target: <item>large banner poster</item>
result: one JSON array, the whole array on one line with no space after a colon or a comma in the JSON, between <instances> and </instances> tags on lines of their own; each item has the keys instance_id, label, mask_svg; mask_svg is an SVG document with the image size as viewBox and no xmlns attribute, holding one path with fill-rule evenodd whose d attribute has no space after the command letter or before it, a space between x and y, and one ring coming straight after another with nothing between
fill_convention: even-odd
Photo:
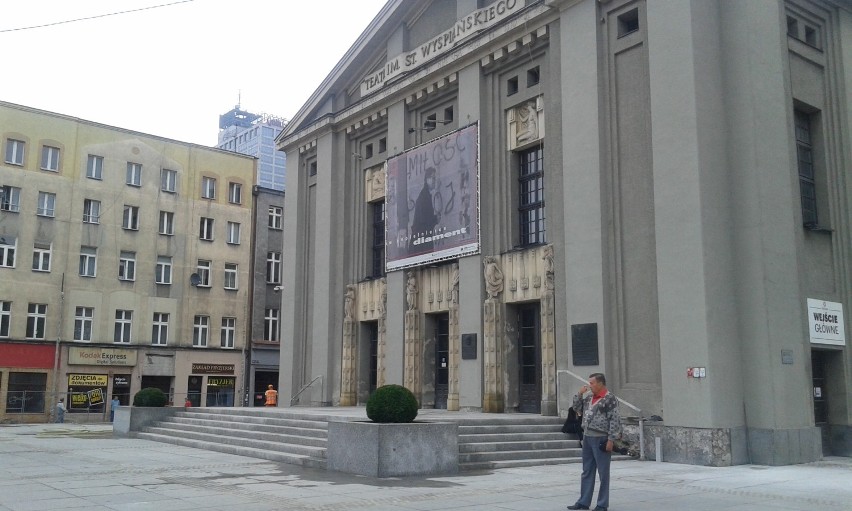
<instances>
[{"instance_id":1,"label":"large banner poster","mask_svg":"<svg viewBox=\"0 0 852 511\"><path fill-rule=\"evenodd\" d=\"M472 254L479 253L479 149L478 126L474 124L414 148L387 161L386 220L386 270L389 271Z\"/></svg>"}]
</instances>

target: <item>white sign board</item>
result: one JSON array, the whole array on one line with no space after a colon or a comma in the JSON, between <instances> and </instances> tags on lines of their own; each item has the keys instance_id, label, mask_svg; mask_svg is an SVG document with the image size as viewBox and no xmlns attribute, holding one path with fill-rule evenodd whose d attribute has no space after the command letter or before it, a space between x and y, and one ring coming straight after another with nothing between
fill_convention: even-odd
<instances>
[{"instance_id":1,"label":"white sign board","mask_svg":"<svg viewBox=\"0 0 852 511\"><path fill-rule=\"evenodd\" d=\"M807 301L810 343L824 344L844 346L846 341L845 337L843 311L841 303L831 302L808 298Z\"/></svg>"}]
</instances>

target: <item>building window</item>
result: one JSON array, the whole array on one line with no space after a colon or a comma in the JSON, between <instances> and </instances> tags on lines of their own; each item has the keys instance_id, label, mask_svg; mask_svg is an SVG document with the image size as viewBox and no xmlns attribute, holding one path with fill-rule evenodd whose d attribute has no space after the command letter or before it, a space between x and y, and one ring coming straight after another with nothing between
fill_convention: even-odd
<instances>
[{"instance_id":1,"label":"building window","mask_svg":"<svg viewBox=\"0 0 852 511\"><path fill-rule=\"evenodd\" d=\"M139 230L139 207L135 206L125 205L124 208L122 226L124 229L131 230Z\"/></svg>"},{"instance_id":2,"label":"building window","mask_svg":"<svg viewBox=\"0 0 852 511\"><path fill-rule=\"evenodd\" d=\"M141 182L142 164L130 162L127 162L126 180L126 184L137 187L141 186Z\"/></svg>"},{"instance_id":3,"label":"building window","mask_svg":"<svg viewBox=\"0 0 852 511\"><path fill-rule=\"evenodd\" d=\"M88 199L84 199L84 206L83 223L98 224L99 220L101 205L100 201L96 200Z\"/></svg>"},{"instance_id":4,"label":"building window","mask_svg":"<svg viewBox=\"0 0 852 511\"><path fill-rule=\"evenodd\" d=\"M372 220L372 238L373 236L371 252L372 258L371 278L378 278L384 276L385 272L385 254L384 250L385 242L384 236L385 232L385 205L384 201L379 201L371 204Z\"/></svg>"},{"instance_id":5,"label":"building window","mask_svg":"<svg viewBox=\"0 0 852 511\"><path fill-rule=\"evenodd\" d=\"M797 108L794 112L795 132L797 152L797 162L800 190L801 205L803 224L806 228L816 228L818 224L816 186L814 171L814 150L812 132L812 120L811 115Z\"/></svg>"},{"instance_id":6,"label":"building window","mask_svg":"<svg viewBox=\"0 0 852 511\"><path fill-rule=\"evenodd\" d=\"M238 288L238 265L234 263L225 263L224 278L224 289L235 290Z\"/></svg>"},{"instance_id":7,"label":"building window","mask_svg":"<svg viewBox=\"0 0 852 511\"><path fill-rule=\"evenodd\" d=\"M316 176L317 174L317 161L313 161L308 164L308 172L309 176Z\"/></svg>"},{"instance_id":8,"label":"building window","mask_svg":"<svg viewBox=\"0 0 852 511\"><path fill-rule=\"evenodd\" d=\"M154 312L153 314L152 327L152 345L164 346L168 344L168 333L169 313Z\"/></svg>"},{"instance_id":9,"label":"building window","mask_svg":"<svg viewBox=\"0 0 852 511\"><path fill-rule=\"evenodd\" d=\"M174 213L166 211L160 211L159 216L159 233L165 235L174 235Z\"/></svg>"},{"instance_id":10,"label":"building window","mask_svg":"<svg viewBox=\"0 0 852 511\"><path fill-rule=\"evenodd\" d=\"M16 257L16 247L17 239L14 237L6 235L0 237L0 267L13 268L15 267Z\"/></svg>"},{"instance_id":11,"label":"building window","mask_svg":"<svg viewBox=\"0 0 852 511\"><path fill-rule=\"evenodd\" d=\"M214 237L213 235L214 223L214 219L205 217L201 217L200 222L200 228L199 235L200 239L208 241L213 241Z\"/></svg>"},{"instance_id":12,"label":"building window","mask_svg":"<svg viewBox=\"0 0 852 511\"><path fill-rule=\"evenodd\" d=\"M101 180L103 175L103 168L104 160L103 156L92 155L90 154L87 161L87 178Z\"/></svg>"},{"instance_id":13,"label":"building window","mask_svg":"<svg viewBox=\"0 0 852 511\"><path fill-rule=\"evenodd\" d=\"M282 229L283 208L275 206L270 206L268 210L269 214L268 219L268 228L278 230Z\"/></svg>"},{"instance_id":14,"label":"building window","mask_svg":"<svg viewBox=\"0 0 852 511\"><path fill-rule=\"evenodd\" d=\"M42 151L40 168L43 170L57 172L59 167L59 161L60 149L55 147L45 145L42 147Z\"/></svg>"},{"instance_id":15,"label":"building window","mask_svg":"<svg viewBox=\"0 0 852 511\"><path fill-rule=\"evenodd\" d=\"M279 309L275 308L265 308L264 331L264 340L270 342L279 342Z\"/></svg>"},{"instance_id":16,"label":"building window","mask_svg":"<svg viewBox=\"0 0 852 511\"><path fill-rule=\"evenodd\" d=\"M526 246L546 242L545 233L544 174L543 159L543 147L537 147L532 149L519 153L519 212L520 246Z\"/></svg>"},{"instance_id":17,"label":"building window","mask_svg":"<svg viewBox=\"0 0 852 511\"><path fill-rule=\"evenodd\" d=\"M206 347L208 342L209 320L209 316L196 315L194 319L193 338L193 347Z\"/></svg>"},{"instance_id":18,"label":"building window","mask_svg":"<svg viewBox=\"0 0 852 511\"><path fill-rule=\"evenodd\" d=\"M240 244L240 224L235 222L227 222L227 244Z\"/></svg>"},{"instance_id":19,"label":"building window","mask_svg":"<svg viewBox=\"0 0 852 511\"><path fill-rule=\"evenodd\" d=\"M90 307L75 307L75 317L73 341L88 342L92 341L93 318L94 308Z\"/></svg>"},{"instance_id":20,"label":"building window","mask_svg":"<svg viewBox=\"0 0 852 511\"><path fill-rule=\"evenodd\" d=\"M281 268L282 258L280 252L271 251L267 253L267 283L276 284L281 282Z\"/></svg>"},{"instance_id":21,"label":"building window","mask_svg":"<svg viewBox=\"0 0 852 511\"><path fill-rule=\"evenodd\" d=\"M92 247L82 246L81 248L79 268L79 275L86 277L96 277L96 248Z\"/></svg>"},{"instance_id":22,"label":"building window","mask_svg":"<svg viewBox=\"0 0 852 511\"><path fill-rule=\"evenodd\" d=\"M242 187L240 183L229 183L229 202L233 204L242 204L242 193L241 195Z\"/></svg>"},{"instance_id":23,"label":"building window","mask_svg":"<svg viewBox=\"0 0 852 511\"><path fill-rule=\"evenodd\" d=\"M115 314L114 343L131 343L132 319L132 311L128 310L116 310Z\"/></svg>"},{"instance_id":24,"label":"building window","mask_svg":"<svg viewBox=\"0 0 852 511\"><path fill-rule=\"evenodd\" d=\"M540 81L540 69L538 65L534 67L527 70L527 87L531 87L537 85Z\"/></svg>"},{"instance_id":25,"label":"building window","mask_svg":"<svg viewBox=\"0 0 852 511\"><path fill-rule=\"evenodd\" d=\"M45 339L45 332L47 317L47 304L40 304L30 303L28 306L28 314L26 328L26 339Z\"/></svg>"},{"instance_id":26,"label":"building window","mask_svg":"<svg viewBox=\"0 0 852 511\"><path fill-rule=\"evenodd\" d=\"M221 348L234 348L235 343L236 323L236 318L232 317L223 317L222 320L220 336L220 344Z\"/></svg>"},{"instance_id":27,"label":"building window","mask_svg":"<svg viewBox=\"0 0 852 511\"><path fill-rule=\"evenodd\" d=\"M16 187L8 186L2 186L0 189L0 210L8 212L19 212L20 208L20 195L21 189Z\"/></svg>"},{"instance_id":28,"label":"building window","mask_svg":"<svg viewBox=\"0 0 852 511\"><path fill-rule=\"evenodd\" d=\"M129 251L120 251L119 268L119 274L118 276L119 280L134 281L135 277L136 253Z\"/></svg>"},{"instance_id":29,"label":"building window","mask_svg":"<svg viewBox=\"0 0 852 511\"><path fill-rule=\"evenodd\" d=\"M47 394L47 374L35 372L10 372L9 377L7 393L6 410L8 414L18 413L25 414L40 414L45 412L45 397Z\"/></svg>"},{"instance_id":30,"label":"building window","mask_svg":"<svg viewBox=\"0 0 852 511\"><path fill-rule=\"evenodd\" d=\"M39 192L38 198L37 215L48 217L54 217L55 211L56 196L54 193L46 192Z\"/></svg>"},{"instance_id":31,"label":"building window","mask_svg":"<svg viewBox=\"0 0 852 511\"><path fill-rule=\"evenodd\" d=\"M788 14L787 17L787 35L800 41L816 49L821 49L821 45L820 27L804 19L799 19Z\"/></svg>"},{"instance_id":32,"label":"building window","mask_svg":"<svg viewBox=\"0 0 852 511\"><path fill-rule=\"evenodd\" d=\"M172 258L167 256L158 256L155 272L155 283L169 285L172 283Z\"/></svg>"},{"instance_id":33,"label":"building window","mask_svg":"<svg viewBox=\"0 0 852 511\"><path fill-rule=\"evenodd\" d=\"M211 287L211 261L205 260L198 260L197 267L197 274L199 278L199 282L198 287Z\"/></svg>"},{"instance_id":34,"label":"building window","mask_svg":"<svg viewBox=\"0 0 852 511\"><path fill-rule=\"evenodd\" d=\"M32 271L49 272L50 270L52 247L51 243L43 243L35 242L34 245L32 263Z\"/></svg>"},{"instance_id":35,"label":"building window","mask_svg":"<svg viewBox=\"0 0 852 511\"><path fill-rule=\"evenodd\" d=\"M201 194L202 198L211 199L215 199L215 195L216 181L214 178L206 177L202 177L202 192Z\"/></svg>"},{"instance_id":36,"label":"building window","mask_svg":"<svg viewBox=\"0 0 852 511\"><path fill-rule=\"evenodd\" d=\"M11 314L11 301L0 301L0 338L8 338L10 334Z\"/></svg>"},{"instance_id":37,"label":"building window","mask_svg":"<svg viewBox=\"0 0 852 511\"><path fill-rule=\"evenodd\" d=\"M176 189L177 171L169 169L161 169L161 190L167 192L171 193L175 193Z\"/></svg>"},{"instance_id":38,"label":"building window","mask_svg":"<svg viewBox=\"0 0 852 511\"><path fill-rule=\"evenodd\" d=\"M22 166L24 162L25 146L25 142L23 141L12 139L7 139L6 147L5 160L6 163L14 165Z\"/></svg>"}]
</instances>

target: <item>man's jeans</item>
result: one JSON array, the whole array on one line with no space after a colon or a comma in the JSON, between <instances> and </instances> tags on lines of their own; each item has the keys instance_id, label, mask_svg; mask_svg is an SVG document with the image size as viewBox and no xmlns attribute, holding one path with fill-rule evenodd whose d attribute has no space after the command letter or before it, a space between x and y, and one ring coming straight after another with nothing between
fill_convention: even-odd
<instances>
[{"instance_id":1,"label":"man's jeans","mask_svg":"<svg viewBox=\"0 0 852 511\"><path fill-rule=\"evenodd\" d=\"M581 493L577 503L590 508L595 484L596 470L600 478L600 483L596 507L609 508L609 487L611 454L600 449L601 442L606 440L606 436L592 436L585 434L582 445L582 465L583 469L581 479Z\"/></svg>"}]
</instances>

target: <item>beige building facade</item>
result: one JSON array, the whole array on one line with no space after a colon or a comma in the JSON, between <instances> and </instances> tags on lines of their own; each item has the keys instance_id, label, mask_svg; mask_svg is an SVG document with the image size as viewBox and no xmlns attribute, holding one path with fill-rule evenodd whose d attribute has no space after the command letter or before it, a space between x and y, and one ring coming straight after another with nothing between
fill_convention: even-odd
<instances>
[{"instance_id":1,"label":"beige building facade","mask_svg":"<svg viewBox=\"0 0 852 511\"><path fill-rule=\"evenodd\" d=\"M12 104L0 102L0 131L4 152L0 180L4 193L0 224L0 248L4 257L0 269L0 415L11 421L47 420L58 398L64 398L71 413L97 418L107 415L113 398L130 405L133 395L144 386L161 388L175 404L232 406L243 400L252 235L252 192L256 161L252 158Z\"/></svg>"},{"instance_id":2,"label":"beige building facade","mask_svg":"<svg viewBox=\"0 0 852 511\"><path fill-rule=\"evenodd\" d=\"M852 68L852 15L848 3L831 1L725 1L461 0L450 2L390 0L277 139L289 162L284 221L284 273L293 276L283 290L281 347L281 402L360 406L378 385L403 384L414 392L423 408L564 416L574 394L591 372L604 372L625 416L662 417L649 431L661 439L663 460L712 465L806 463L827 454L852 455L852 364L848 335L852 274L849 81Z\"/></svg>"}]
</instances>

